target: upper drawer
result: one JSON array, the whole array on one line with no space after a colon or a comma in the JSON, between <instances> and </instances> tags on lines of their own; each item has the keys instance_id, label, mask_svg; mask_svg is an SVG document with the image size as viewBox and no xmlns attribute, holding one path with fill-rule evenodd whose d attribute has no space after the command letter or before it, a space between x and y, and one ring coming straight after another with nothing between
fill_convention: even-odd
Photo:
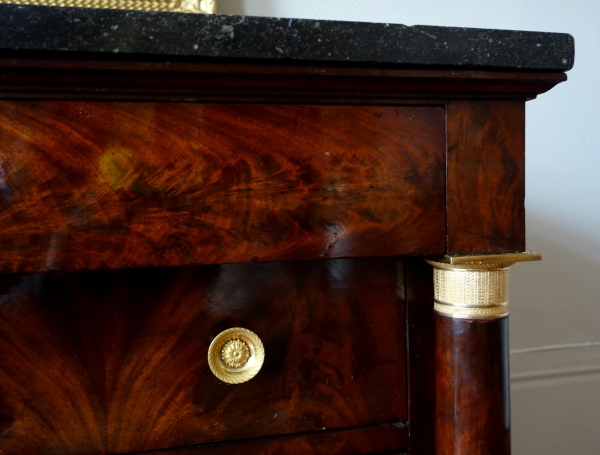
<instances>
[{"instance_id":1,"label":"upper drawer","mask_svg":"<svg viewBox=\"0 0 600 455\"><path fill-rule=\"evenodd\" d=\"M444 253L445 247L445 150L444 109L437 107L253 105L215 105L175 103L136 103L0 101L0 271L43 271L284 260L310 258Z\"/></svg>"}]
</instances>

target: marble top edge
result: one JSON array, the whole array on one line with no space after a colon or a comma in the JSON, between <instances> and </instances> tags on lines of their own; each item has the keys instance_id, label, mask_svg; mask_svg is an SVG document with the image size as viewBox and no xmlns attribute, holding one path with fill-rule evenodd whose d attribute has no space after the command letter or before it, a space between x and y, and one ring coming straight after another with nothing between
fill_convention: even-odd
<instances>
[{"instance_id":1,"label":"marble top edge","mask_svg":"<svg viewBox=\"0 0 600 455\"><path fill-rule=\"evenodd\" d=\"M77 53L123 54L206 59L237 59L302 63L345 63L359 66L377 64L389 66L538 71L568 71L574 65L574 39L570 34L540 32L394 24L245 16L192 14L163 12L32 6L0 4L0 51L37 51Z\"/></svg>"}]
</instances>

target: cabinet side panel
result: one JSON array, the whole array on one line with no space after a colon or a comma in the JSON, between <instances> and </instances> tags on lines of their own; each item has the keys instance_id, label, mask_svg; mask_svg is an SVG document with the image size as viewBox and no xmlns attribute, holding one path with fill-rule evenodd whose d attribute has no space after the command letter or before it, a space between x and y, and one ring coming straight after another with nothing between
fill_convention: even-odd
<instances>
[{"instance_id":1,"label":"cabinet side panel","mask_svg":"<svg viewBox=\"0 0 600 455\"><path fill-rule=\"evenodd\" d=\"M405 260L406 283L407 325L409 378L408 382L410 437L410 454L415 455L432 455L434 448L434 416L435 394L434 348L435 332L434 328L433 295L433 283L431 267L423 260L419 258L411 258Z\"/></svg>"},{"instance_id":2,"label":"cabinet side panel","mask_svg":"<svg viewBox=\"0 0 600 455\"><path fill-rule=\"evenodd\" d=\"M448 254L472 254L525 251L525 212L524 207L525 185L524 181L525 163L525 107L523 101L457 101L448 103L447 112L448 155L447 184Z\"/></svg>"}]
</instances>

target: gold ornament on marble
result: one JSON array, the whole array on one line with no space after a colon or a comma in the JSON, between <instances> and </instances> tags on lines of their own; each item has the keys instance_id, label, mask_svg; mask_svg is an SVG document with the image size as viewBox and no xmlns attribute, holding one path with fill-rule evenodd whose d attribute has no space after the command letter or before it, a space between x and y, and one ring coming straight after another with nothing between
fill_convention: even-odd
<instances>
[{"instance_id":1,"label":"gold ornament on marble","mask_svg":"<svg viewBox=\"0 0 600 455\"><path fill-rule=\"evenodd\" d=\"M263 345L259 337L253 332L247 329L241 328L232 328L219 333L211 343L209 347L208 356L209 367L215 376L224 382L231 384L238 384L248 381L256 375L264 363L265 353Z\"/></svg>"},{"instance_id":2,"label":"gold ornament on marble","mask_svg":"<svg viewBox=\"0 0 600 455\"><path fill-rule=\"evenodd\" d=\"M434 309L437 313L451 317L465 319L494 319L508 316L509 312L508 300L509 282L508 266L518 262L541 260L541 255L536 253L511 253L507 254L471 256L446 256L436 260L427 260L434 268Z\"/></svg>"},{"instance_id":3,"label":"gold ornament on marble","mask_svg":"<svg viewBox=\"0 0 600 455\"><path fill-rule=\"evenodd\" d=\"M180 12L185 13L191 13L212 14L216 13L217 4L216 0L0 0L0 3L11 4L48 6L90 8L107 9L140 10L145 11Z\"/></svg>"}]
</instances>

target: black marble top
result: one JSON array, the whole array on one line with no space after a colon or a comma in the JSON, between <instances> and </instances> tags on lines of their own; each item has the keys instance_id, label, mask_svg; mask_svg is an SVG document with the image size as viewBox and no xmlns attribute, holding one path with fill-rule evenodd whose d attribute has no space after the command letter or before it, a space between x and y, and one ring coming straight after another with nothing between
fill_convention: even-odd
<instances>
[{"instance_id":1,"label":"black marble top","mask_svg":"<svg viewBox=\"0 0 600 455\"><path fill-rule=\"evenodd\" d=\"M0 53L20 51L54 51L72 53L93 53L164 57L173 58L182 57L200 60L215 59L244 59L298 63L339 63L393 67L459 68L500 70L563 71L571 69L574 62L574 40L570 34L389 24L221 15L212 15L12 5L0 4Z\"/></svg>"}]
</instances>

